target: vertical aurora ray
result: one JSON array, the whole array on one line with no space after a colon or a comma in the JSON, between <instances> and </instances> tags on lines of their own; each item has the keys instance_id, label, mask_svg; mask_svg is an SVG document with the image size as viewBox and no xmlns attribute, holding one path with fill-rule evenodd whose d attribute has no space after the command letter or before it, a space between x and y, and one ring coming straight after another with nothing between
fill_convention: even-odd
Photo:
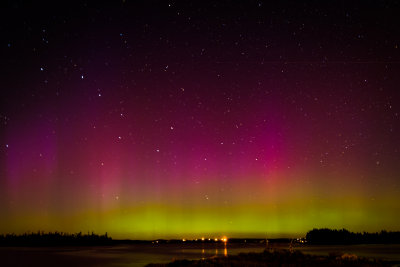
<instances>
[{"instance_id":1,"label":"vertical aurora ray","mask_svg":"<svg viewBox=\"0 0 400 267\"><path fill-rule=\"evenodd\" d=\"M400 99L396 89L400 85L397 42L398 29L393 29L393 14L375 15L385 31L369 31L369 19L356 16L352 22L337 19L341 10L336 6L332 14L324 3L321 7L328 15L322 18L310 8L236 4L226 11L223 4L198 8L176 3L173 7L126 3L119 6L56 10L51 23L47 22L48 15L27 15L31 20L31 30L24 28L21 16L14 9L11 27L5 34L12 42L4 49L4 76L0 114L1 123L0 232L53 231L77 232L82 231L108 232L113 238L174 238L222 235L243 237L284 236L300 235L315 227L347 228L353 231L397 230L400 224L399 115ZM349 14L368 14L376 7L365 5L361 10L349 4ZM304 16L289 16L292 9L300 10ZM354 25L360 25L365 34L360 34Z\"/></svg>"}]
</instances>

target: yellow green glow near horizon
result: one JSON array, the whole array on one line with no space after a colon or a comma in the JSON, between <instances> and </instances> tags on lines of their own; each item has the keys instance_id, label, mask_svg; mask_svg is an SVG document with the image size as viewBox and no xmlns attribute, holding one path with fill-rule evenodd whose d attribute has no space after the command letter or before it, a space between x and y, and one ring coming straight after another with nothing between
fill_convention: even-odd
<instances>
[{"instance_id":1,"label":"yellow green glow near horizon","mask_svg":"<svg viewBox=\"0 0 400 267\"><path fill-rule=\"evenodd\" d=\"M315 228L344 228L354 232L400 231L400 57L398 15L381 0L356 6L351 0L348 8L325 1L316 1L321 7L315 8L300 1L266 3L260 1L177 1L156 5L151 1L115 1L111 4L79 4L51 12L36 4L26 5L19 1L10 8L11 17L2 33L2 78L0 84L0 234L43 231L107 233L117 239L197 238L206 237L298 237Z\"/></svg>"},{"instance_id":2,"label":"yellow green glow near horizon","mask_svg":"<svg viewBox=\"0 0 400 267\"><path fill-rule=\"evenodd\" d=\"M81 205L81 209L74 209L69 212L55 211L51 214L39 214L40 207L25 212L23 216L15 216L12 225L0 223L1 227L17 233L40 230L73 232L86 231L100 233L106 232L115 239L199 238L204 237L211 238L223 236L232 237L276 238L281 237L300 237L313 228L344 228L354 231L364 231L397 230L398 220L396 213L398 209L396 202L397 196L383 192L374 198L368 197L367 189L359 184L358 192L355 190L357 183L348 183L346 187L338 186L330 180L324 181L325 189L315 181L312 185L299 187L299 181L291 178L285 179L275 177L275 181L253 178L244 179L231 186L229 193L218 190L208 190L207 199L198 200L195 189L182 191L175 190L172 194L180 194L178 198L163 196L158 200L144 199L138 202L135 198L121 192L120 196L96 209ZM215 181L211 180L197 189L202 192L204 188L215 188Z\"/></svg>"}]
</instances>

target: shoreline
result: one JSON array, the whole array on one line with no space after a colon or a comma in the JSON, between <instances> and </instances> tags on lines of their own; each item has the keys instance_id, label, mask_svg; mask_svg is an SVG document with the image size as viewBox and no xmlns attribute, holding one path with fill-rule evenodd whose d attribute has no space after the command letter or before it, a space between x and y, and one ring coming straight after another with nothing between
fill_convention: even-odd
<instances>
[{"instance_id":1,"label":"shoreline","mask_svg":"<svg viewBox=\"0 0 400 267\"><path fill-rule=\"evenodd\" d=\"M397 266L400 264L400 260L394 261L385 260L369 257L359 257L355 254L343 253L339 254L332 252L327 256L303 253L299 250L274 249L268 250L267 249L260 253L251 252L249 253L240 253L237 255L213 256L208 258L193 260L184 259L182 260L174 260L168 263L151 263L145 266L148 267L181 266L364 266L368 267L379 266Z\"/></svg>"}]
</instances>

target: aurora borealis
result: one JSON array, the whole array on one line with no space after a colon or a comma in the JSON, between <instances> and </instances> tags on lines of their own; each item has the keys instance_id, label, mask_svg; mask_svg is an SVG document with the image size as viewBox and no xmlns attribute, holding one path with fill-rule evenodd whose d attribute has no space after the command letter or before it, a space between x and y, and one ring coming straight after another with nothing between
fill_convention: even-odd
<instances>
[{"instance_id":1,"label":"aurora borealis","mask_svg":"<svg viewBox=\"0 0 400 267\"><path fill-rule=\"evenodd\" d=\"M0 117L0 233L33 231L106 232L114 238L152 239L211 236L260 237L301 236L314 227L346 228L353 231L399 230L400 220L400 56L399 4L391 1L360 2L304 3L285 1L273 4L265 1L221 1L217 4L187 1L123 1L111 4L57 4L49 6L12 1L4 10L7 15L2 18Z\"/></svg>"}]
</instances>

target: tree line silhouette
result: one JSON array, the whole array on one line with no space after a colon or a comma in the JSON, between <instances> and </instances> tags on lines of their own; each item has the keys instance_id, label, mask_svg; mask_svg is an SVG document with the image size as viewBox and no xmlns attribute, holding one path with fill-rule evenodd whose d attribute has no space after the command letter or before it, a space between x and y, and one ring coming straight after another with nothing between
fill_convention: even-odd
<instances>
[{"instance_id":1,"label":"tree line silhouette","mask_svg":"<svg viewBox=\"0 0 400 267\"><path fill-rule=\"evenodd\" d=\"M82 234L81 232L74 234L65 233L61 232L49 232L47 233L39 231L35 233L25 233L20 235L12 234L0 235L0 246L59 246L80 245L84 246L103 245L110 245L112 242L112 238L107 235L107 232L103 235L98 235L92 232L93 233Z\"/></svg>"},{"instance_id":2,"label":"tree line silhouette","mask_svg":"<svg viewBox=\"0 0 400 267\"><path fill-rule=\"evenodd\" d=\"M123 240L114 240L105 233L104 235L100 235L93 233L82 234L82 232L72 234L61 232L47 232L39 231L35 233L25 233L20 235L12 234L0 234L0 246L83 246L112 245L118 243L147 242L145 241ZM400 231L393 232L382 230L381 232L371 233L364 232L362 233L356 233L343 229L338 230L334 229L323 228L321 229L314 229L306 233L306 239L309 244L400 244Z\"/></svg>"},{"instance_id":3,"label":"tree line silhouette","mask_svg":"<svg viewBox=\"0 0 400 267\"><path fill-rule=\"evenodd\" d=\"M351 232L345 229L338 230L334 229L323 228L321 229L314 229L310 231L306 234L306 239L308 243L313 244L400 244L400 231L393 232L382 230L381 232L371 233L364 232L362 233L357 233Z\"/></svg>"}]
</instances>

